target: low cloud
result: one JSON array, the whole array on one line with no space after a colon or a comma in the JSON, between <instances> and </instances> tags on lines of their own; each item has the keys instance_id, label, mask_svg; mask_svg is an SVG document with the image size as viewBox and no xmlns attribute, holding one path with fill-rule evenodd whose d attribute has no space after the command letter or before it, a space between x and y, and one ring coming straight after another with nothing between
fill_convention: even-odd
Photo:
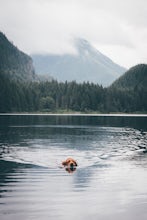
<instances>
[{"instance_id":1,"label":"low cloud","mask_svg":"<svg viewBox=\"0 0 147 220\"><path fill-rule=\"evenodd\" d=\"M11 1L7 0L0 0L0 28L19 48L28 53L54 53L58 54L67 53L76 53L71 40L78 37L86 38L88 40L99 49L115 61L116 61L121 65L128 67L139 62L145 62L147 55L147 45L146 41L147 33L147 12L146 14L147 2L144 0L126 0L122 1L118 0L70 0L15 0ZM130 54L127 60L126 58L126 54Z\"/></svg>"}]
</instances>

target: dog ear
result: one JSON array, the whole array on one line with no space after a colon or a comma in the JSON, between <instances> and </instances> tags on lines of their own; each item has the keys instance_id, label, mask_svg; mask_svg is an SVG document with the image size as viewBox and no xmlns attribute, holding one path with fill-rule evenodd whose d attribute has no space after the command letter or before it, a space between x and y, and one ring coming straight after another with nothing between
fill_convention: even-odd
<instances>
[{"instance_id":1,"label":"dog ear","mask_svg":"<svg viewBox=\"0 0 147 220\"><path fill-rule=\"evenodd\" d=\"M66 160L65 162L64 160L62 163L63 166L66 166L67 164Z\"/></svg>"},{"instance_id":2,"label":"dog ear","mask_svg":"<svg viewBox=\"0 0 147 220\"><path fill-rule=\"evenodd\" d=\"M69 157L66 161L66 164L70 163L71 159Z\"/></svg>"}]
</instances>

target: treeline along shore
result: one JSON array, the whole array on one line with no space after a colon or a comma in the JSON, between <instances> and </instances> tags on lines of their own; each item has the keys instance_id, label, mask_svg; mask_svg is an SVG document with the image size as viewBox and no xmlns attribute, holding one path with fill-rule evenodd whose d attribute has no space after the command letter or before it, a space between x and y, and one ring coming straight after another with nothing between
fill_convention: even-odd
<instances>
[{"instance_id":1,"label":"treeline along shore","mask_svg":"<svg viewBox=\"0 0 147 220\"><path fill-rule=\"evenodd\" d=\"M117 87L115 84L111 86L106 88L100 85L92 83L87 82L81 83L76 83L76 81L68 82L59 82L55 80L43 82L25 82L14 80L12 80L5 74L0 73L0 113L27 112L56 112L67 111L90 112L98 112L103 113L118 112L129 113L136 112L147 113L147 88L142 86L142 84L138 84L134 87Z\"/></svg>"},{"instance_id":2,"label":"treeline along shore","mask_svg":"<svg viewBox=\"0 0 147 220\"><path fill-rule=\"evenodd\" d=\"M32 59L26 54L22 52L8 40L6 36L0 31L0 113L27 112L59 112L72 111L85 112L114 113L118 112L127 113L135 113L133 112L147 113L147 64L140 64L131 68L115 81L108 87L104 87L98 84L87 82L77 83L76 81L60 82L55 80L41 81L35 72ZM96 74L104 75L103 71Z\"/></svg>"}]
</instances>

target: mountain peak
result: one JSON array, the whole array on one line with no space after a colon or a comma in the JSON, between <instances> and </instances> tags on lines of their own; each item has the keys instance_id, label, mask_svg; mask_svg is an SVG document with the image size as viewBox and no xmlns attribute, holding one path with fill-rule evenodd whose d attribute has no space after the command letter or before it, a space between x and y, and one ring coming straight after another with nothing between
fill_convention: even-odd
<instances>
[{"instance_id":1,"label":"mountain peak","mask_svg":"<svg viewBox=\"0 0 147 220\"><path fill-rule=\"evenodd\" d=\"M79 48L81 47L82 48L90 47L90 43L86 40L83 38L76 38L74 39L75 45L76 46Z\"/></svg>"},{"instance_id":2,"label":"mountain peak","mask_svg":"<svg viewBox=\"0 0 147 220\"><path fill-rule=\"evenodd\" d=\"M45 74L49 74L54 78L55 78L60 81L70 81L75 80L78 82L88 81L104 85L105 86L109 85L117 78L123 73L127 70L126 69L113 62L113 61L106 56L101 53L86 40L82 38L77 38L74 40L74 44L76 51L77 49L77 54L76 56L71 54L57 55L50 54L45 56L46 55L39 55L41 54L34 55L32 56L36 70L37 73L40 74L44 73Z\"/></svg>"},{"instance_id":3,"label":"mountain peak","mask_svg":"<svg viewBox=\"0 0 147 220\"><path fill-rule=\"evenodd\" d=\"M78 54L84 54L86 55L90 53L91 55L94 54L102 54L92 46L86 39L82 38L76 38L74 41L74 43L75 47L78 52Z\"/></svg>"}]
</instances>

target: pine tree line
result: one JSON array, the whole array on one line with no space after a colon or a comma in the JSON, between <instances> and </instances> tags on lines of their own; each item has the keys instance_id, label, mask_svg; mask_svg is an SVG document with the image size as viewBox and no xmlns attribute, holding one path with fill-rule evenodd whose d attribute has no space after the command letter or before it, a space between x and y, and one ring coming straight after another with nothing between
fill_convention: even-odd
<instances>
[{"instance_id":1,"label":"pine tree line","mask_svg":"<svg viewBox=\"0 0 147 220\"><path fill-rule=\"evenodd\" d=\"M105 88L97 84L87 82L81 83L76 83L75 81L69 82L59 82L54 80L50 82L23 82L11 80L3 74L0 74L0 112L35 112L39 111L42 112L57 111L62 110L88 112L93 111L106 113L113 112L147 112L147 103L146 99L147 95L147 91L146 87L142 87L141 85L136 88L125 89L113 87Z\"/></svg>"}]
</instances>

